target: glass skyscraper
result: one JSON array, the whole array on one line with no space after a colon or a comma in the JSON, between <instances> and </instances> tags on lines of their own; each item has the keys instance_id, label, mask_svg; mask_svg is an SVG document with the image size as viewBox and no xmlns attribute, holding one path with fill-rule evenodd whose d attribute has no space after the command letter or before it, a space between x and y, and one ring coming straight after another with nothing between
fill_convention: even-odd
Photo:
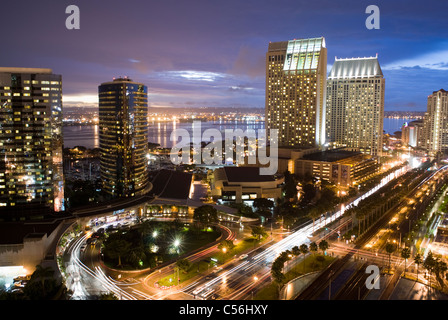
<instances>
[{"instance_id":1,"label":"glass skyscraper","mask_svg":"<svg viewBox=\"0 0 448 320\"><path fill-rule=\"evenodd\" d=\"M0 68L0 208L9 209L18 214L23 213L28 209L45 210L55 212L64 211L64 181L62 164L63 159L62 114L62 76L53 74L51 69L25 68Z\"/></svg>"},{"instance_id":2,"label":"glass skyscraper","mask_svg":"<svg viewBox=\"0 0 448 320\"><path fill-rule=\"evenodd\" d=\"M102 83L99 87L99 119L100 161L100 172L103 183L103 191L113 198L135 196L143 194L148 186L147 158L148 144L148 124L147 87L128 78L119 78L109 82Z\"/></svg>"},{"instance_id":3,"label":"glass skyscraper","mask_svg":"<svg viewBox=\"0 0 448 320\"><path fill-rule=\"evenodd\" d=\"M266 56L266 97L265 116L268 135L272 129L278 129L279 147L295 146L300 147L311 147L320 146L325 143L325 105L326 85L327 51L324 37L304 39L270 43Z\"/></svg>"}]
</instances>

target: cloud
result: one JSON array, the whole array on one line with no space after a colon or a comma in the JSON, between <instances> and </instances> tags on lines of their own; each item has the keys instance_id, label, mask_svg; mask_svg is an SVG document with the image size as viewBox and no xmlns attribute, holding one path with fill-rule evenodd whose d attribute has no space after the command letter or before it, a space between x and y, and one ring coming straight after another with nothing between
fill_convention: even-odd
<instances>
[{"instance_id":1,"label":"cloud","mask_svg":"<svg viewBox=\"0 0 448 320\"><path fill-rule=\"evenodd\" d=\"M240 49L231 69L230 68L229 73L236 75L243 75L247 76L251 78L264 77L266 70L265 62L265 56L264 54L266 49L264 47L263 49L254 47L253 46L243 45Z\"/></svg>"},{"instance_id":2,"label":"cloud","mask_svg":"<svg viewBox=\"0 0 448 320\"><path fill-rule=\"evenodd\" d=\"M199 71L189 70L185 70L183 71L169 71L165 72L165 74L172 78L182 78L188 80L195 81L199 81L214 82L225 77L225 74L215 72Z\"/></svg>"},{"instance_id":3,"label":"cloud","mask_svg":"<svg viewBox=\"0 0 448 320\"><path fill-rule=\"evenodd\" d=\"M418 68L436 70L441 70L445 71L448 70L448 49L424 54L416 57L405 59L390 63L385 65L382 69L387 70L410 69L414 69Z\"/></svg>"}]
</instances>

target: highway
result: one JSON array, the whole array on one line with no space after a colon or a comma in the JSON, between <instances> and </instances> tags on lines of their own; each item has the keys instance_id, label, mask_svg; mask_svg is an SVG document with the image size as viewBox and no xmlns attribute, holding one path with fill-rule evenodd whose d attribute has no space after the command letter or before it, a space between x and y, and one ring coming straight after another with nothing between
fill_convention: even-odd
<instances>
[{"instance_id":1,"label":"highway","mask_svg":"<svg viewBox=\"0 0 448 320\"><path fill-rule=\"evenodd\" d=\"M72 299L86 299L94 293L107 292L112 292L121 299L133 300L164 299L171 299L177 297L195 299L233 299L240 300L251 299L253 294L264 284L270 281L270 268L272 263L280 253L302 244L309 244L314 232L341 217L346 209L372 194L392 180L404 174L410 168L404 167L395 171L381 181L377 186L348 204L342 205L339 210L330 216L322 216L320 220L314 223L310 222L296 228L282 239L276 242L267 243L263 248L254 250L248 254L247 258L243 260L235 259L225 265L217 272L193 282L187 286L174 290L154 292L149 283L152 276L156 276L157 273L147 276L142 279L137 278L129 283L115 280L105 274L104 270L97 264L88 266L89 251L95 248L87 248L82 257L81 247L87 238L88 234L81 238L77 239L75 243L70 246L70 274L80 276L73 276L68 286L74 293ZM172 272L169 266L164 272Z\"/></svg>"},{"instance_id":2,"label":"highway","mask_svg":"<svg viewBox=\"0 0 448 320\"><path fill-rule=\"evenodd\" d=\"M243 261L236 261L227 268L218 273L213 279L209 280L202 279L195 283L184 289L184 292L190 294L195 298L206 299L215 295L220 299L232 299L239 300L250 299L261 283L268 280L270 276L270 266L277 256L282 252L293 248L302 244L309 244L314 232L341 217L346 209L353 205L357 205L359 201L369 196L388 183L407 172L408 168L404 167L397 170L386 177L377 186L345 206L343 204L340 209L331 216L323 217L314 223L309 222L297 228L283 239L270 245L260 252L255 251L249 254L247 259Z\"/></svg>"},{"instance_id":3,"label":"highway","mask_svg":"<svg viewBox=\"0 0 448 320\"><path fill-rule=\"evenodd\" d=\"M377 233L379 228L383 227L389 223L391 218L395 212L400 211L404 204L407 200L405 199L386 214L379 219L372 228L368 230L363 236L359 238L355 248L347 248L346 253L342 258L337 260L333 263L316 278L296 299L299 300L312 300L317 298L327 287L347 266L347 265L356 254L362 254L372 263L376 262L379 265L380 258L384 266L384 255L378 255L378 252L373 252L369 255L366 250L362 250L365 244L369 242ZM365 277L358 269L345 285L345 286L337 297L339 299L353 299L354 295L360 298L364 297L368 293L360 285ZM427 176L423 175L424 179L417 184L408 194L413 194L418 192L421 187L433 179L436 180L439 178L441 173L448 169L448 166L444 166ZM396 284L396 275L393 278ZM395 258L390 257L392 262ZM355 291L358 291L357 296ZM387 256L387 263L389 256Z\"/></svg>"}]
</instances>

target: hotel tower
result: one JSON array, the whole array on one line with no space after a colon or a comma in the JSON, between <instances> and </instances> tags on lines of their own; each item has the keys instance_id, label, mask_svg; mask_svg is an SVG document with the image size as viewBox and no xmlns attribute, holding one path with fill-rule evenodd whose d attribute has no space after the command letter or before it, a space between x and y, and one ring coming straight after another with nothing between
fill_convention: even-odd
<instances>
[{"instance_id":1,"label":"hotel tower","mask_svg":"<svg viewBox=\"0 0 448 320\"><path fill-rule=\"evenodd\" d=\"M148 183L147 161L148 139L148 127L147 87L143 84L134 82L127 78L119 78L109 82L102 83L99 87L99 128L100 150L100 173L103 184L103 189L111 198L135 196L145 193Z\"/></svg>"},{"instance_id":2,"label":"hotel tower","mask_svg":"<svg viewBox=\"0 0 448 320\"><path fill-rule=\"evenodd\" d=\"M27 68L0 68L0 207L0 211L11 211L15 215L25 215L35 212L58 212L64 210L64 181L62 165L63 161L62 112L62 76L53 74L51 69Z\"/></svg>"},{"instance_id":3,"label":"hotel tower","mask_svg":"<svg viewBox=\"0 0 448 320\"><path fill-rule=\"evenodd\" d=\"M385 81L377 57L362 58L336 59L327 79L326 128L328 142L332 142L336 145L359 149L361 152L373 155L381 155L382 147L384 105Z\"/></svg>"},{"instance_id":4,"label":"hotel tower","mask_svg":"<svg viewBox=\"0 0 448 320\"><path fill-rule=\"evenodd\" d=\"M424 116L423 135L423 141L422 145L431 155L435 155L439 152L444 153L448 153L448 91L441 89L435 92L428 96L427 103L427 111Z\"/></svg>"},{"instance_id":5,"label":"hotel tower","mask_svg":"<svg viewBox=\"0 0 448 320\"><path fill-rule=\"evenodd\" d=\"M319 38L303 39L269 43L268 50L266 54L266 80L265 119L268 136L273 129L278 129L279 147L314 147L323 145L325 141L325 107L327 60L327 52L324 37Z\"/></svg>"}]
</instances>

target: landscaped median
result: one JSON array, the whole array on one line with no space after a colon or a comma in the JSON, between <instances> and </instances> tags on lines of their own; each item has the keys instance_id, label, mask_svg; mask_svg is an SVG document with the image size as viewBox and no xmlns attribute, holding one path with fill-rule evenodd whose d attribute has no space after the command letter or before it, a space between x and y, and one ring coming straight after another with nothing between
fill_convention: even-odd
<instances>
[{"instance_id":1,"label":"landscaped median","mask_svg":"<svg viewBox=\"0 0 448 320\"><path fill-rule=\"evenodd\" d=\"M335 258L330 256L323 255L317 254L308 254L304 260L303 255L295 258L301 260L297 264L284 274L285 278L284 283L287 284L293 280L302 276L315 273L324 270L327 266L331 264ZM275 282L271 282L271 283L263 288L254 295L254 300L278 300L281 298L280 295L279 285ZM312 277L308 279L312 280Z\"/></svg>"},{"instance_id":2,"label":"landscaped median","mask_svg":"<svg viewBox=\"0 0 448 320\"><path fill-rule=\"evenodd\" d=\"M199 261L193 262L188 264L184 262L184 267L180 266L179 260L177 261L172 273L169 275L164 277L156 282L156 286L162 289L166 289L183 283L199 275L204 276L204 274L210 273L216 271L216 267L222 265L243 254L265 243L267 239L258 240L252 237L248 237L239 241L230 250L228 246L232 246L233 242L224 241L220 242L229 245L222 248L218 245L217 247L219 250L207 257Z\"/></svg>"}]
</instances>

